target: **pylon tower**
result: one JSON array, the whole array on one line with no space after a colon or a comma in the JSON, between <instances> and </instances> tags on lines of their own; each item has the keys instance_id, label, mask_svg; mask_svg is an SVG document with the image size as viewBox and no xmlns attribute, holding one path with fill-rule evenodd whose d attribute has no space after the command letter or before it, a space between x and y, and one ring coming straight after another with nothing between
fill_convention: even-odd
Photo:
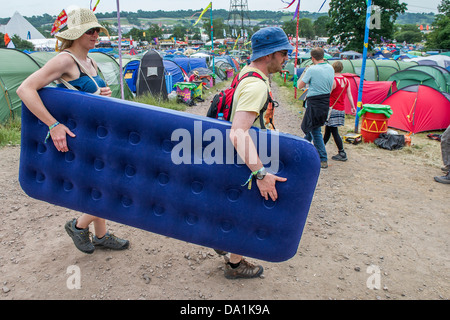
<instances>
[{"instance_id":1,"label":"pylon tower","mask_svg":"<svg viewBox=\"0 0 450 320\"><path fill-rule=\"evenodd\" d=\"M250 20L248 10L248 0L230 0L230 8L228 18L228 24L232 29L234 28L240 30L244 30L245 25L250 25Z\"/></svg>"}]
</instances>

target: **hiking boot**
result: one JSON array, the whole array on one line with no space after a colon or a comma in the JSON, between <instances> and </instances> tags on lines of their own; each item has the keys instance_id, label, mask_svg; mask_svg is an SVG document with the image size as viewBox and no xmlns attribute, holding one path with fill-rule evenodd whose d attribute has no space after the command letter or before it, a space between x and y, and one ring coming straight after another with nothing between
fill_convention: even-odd
<instances>
[{"instance_id":1,"label":"hiking boot","mask_svg":"<svg viewBox=\"0 0 450 320\"><path fill-rule=\"evenodd\" d=\"M234 268L232 268L230 264L226 263L224 272L227 279L248 278L255 278L259 276L263 273L263 267L259 265L254 265L248 262L244 259L243 258L240 262L238 267Z\"/></svg>"},{"instance_id":2,"label":"hiking boot","mask_svg":"<svg viewBox=\"0 0 450 320\"><path fill-rule=\"evenodd\" d=\"M129 246L129 241L124 239L121 239L112 234L108 231L100 240L97 236L94 236L92 242L94 246L101 246L107 248L109 248L115 250L123 250L128 248Z\"/></svg>"},{"instance_id":3,"label":"hiking boot","mask_svg":"<svg viewBox=\"0 0 450 320\"><path fill-rule=\"evenodd\" d=\"M321 168L328 168L328 164L327 161L321 161Z\"/></svg>"},{"instance_id":4,"label":"hiking boot","mask_svg":"<svg viewBox=\"0 0 450 320\"><path fill-rule=\"evenodd\" d=\"M339 151L338 155L332 156L332 160L339 161L347 161L348 159L346 154L345 151Z\"/></svg>"},{"instance_id":5,"label":"hiking boot","mask_svg":"<svg viewBox=\"0 0 450 320\"><path fill-rule=\"evenodd\" d=\"M438 176L434 177L435 181L440 182L438 183L450 184L450 172L449 172L444 176Z\"/></svg>"},{"instance_id":6,"label":"hiking boot","mask_svg":"<svg viewBox=\"0 0 450 320\"><path fill-rule=\"evenodd\" d=\"M444 173L448 173L450 170L450 165L445 165L447 166L441 167L441 169Z\"/></svg>"},{"instance_id":7,"label":"hiking boot","mask_svg":"<svg viewBox=\"0 0 450 320\"><path fill-rule=\"evenodd\" d=\"M67 221L65 225L65 229L66 231L72 239L76 247L81 251L88 254L92 254L94 252L95 248L90 239L89 227L84 229L80 229L76 228L77 219L72 219L74 220Z\"/></svg>"}]
</instances>

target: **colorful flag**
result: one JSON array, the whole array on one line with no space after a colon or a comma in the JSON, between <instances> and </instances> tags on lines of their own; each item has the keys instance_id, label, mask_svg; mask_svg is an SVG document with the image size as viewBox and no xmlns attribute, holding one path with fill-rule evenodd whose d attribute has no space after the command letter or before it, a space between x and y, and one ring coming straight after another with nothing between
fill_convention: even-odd
<instances>
[{"instance_id":1,"label":"colorful flag","mask_svg":"<svg viewBox=\"0 0 450 320\"><path fill-rule=\"evenodd\" d=\"M284 0L280 0L284 3L289 5L288 6L282 9L287 9L297 0L290 1L290 0L288 1Z\"/></svg>"},{"instance_id":2,"label":"colorful flag","mask_svg":"<svg viewBox=\"0 0 450 320\"><path fill-rule=\"evenodd\" d=\"M5 46L9 46L8 45L11 40L7 33L4 35L4 40Z\"/></svg>"},{"instance_id":3,"label":"colorful flag","mask_svg":"<svg viewBox=\"0 0 450 320\"><path fill-rule=\"evenodd\" d=\"M64 8L58 16L54 23L51 31L51 35L53 35L67 25L67 15Z\"/></svg>"},{"instance_id":4,"label":"colorful flag","mask_svg":"<svg viewBox=\"0 0 450 320\"><path fill-rule=\"evenodd\" d=\"M200 21L202 17L208 10L209 9L212 7L212 2L210 2L208 6L203 10L198 19L194 24L194 26Z\"/></svg>"},{"instance_id":5,"label":"colorful flag","mask_svg":"<svg viewBox=\"0 0 450 320\"><path fill-rule=\"evenodd\" d=\"M95 12L96 9L100 1L101 0L97 0L96 4L95 5L93 9L92 7L92 11ZM92 0L91 0L91 4L92 4Z\"/></svg>"}]
</instances>

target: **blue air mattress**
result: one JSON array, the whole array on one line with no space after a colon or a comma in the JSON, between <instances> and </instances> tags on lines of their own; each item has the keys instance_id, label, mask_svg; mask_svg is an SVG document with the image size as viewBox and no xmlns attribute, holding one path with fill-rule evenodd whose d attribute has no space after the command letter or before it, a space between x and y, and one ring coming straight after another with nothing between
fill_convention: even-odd
<instances>
[{"instance_id":1,"label":"blue air mattress","mask_svg":"<svg viewBox=\"0 0 450 320\"><path fill-rule=\"evenodd\" d=\"M242 186L251 173L236 154L228 138L229 122L222 121L137 103L56 88L44 88L38 92L47 108L58 121L66 125L76 134L75 138L68 137L69 153L58 152L50 139L44 143L48 128L25 107L22 108L22 134L19 179L22 188L30 197L60 206L198 245L219 249L270 262L282 262L294 256L298 248L320 171L320 162L317 152L312 144L301 138L268 130L255 129L253 137L265 166L281 177L286 177L287 181L276 185L279 197L276 202L263 199L253 180L253 187Z\"/></svg>"}]
</instances>

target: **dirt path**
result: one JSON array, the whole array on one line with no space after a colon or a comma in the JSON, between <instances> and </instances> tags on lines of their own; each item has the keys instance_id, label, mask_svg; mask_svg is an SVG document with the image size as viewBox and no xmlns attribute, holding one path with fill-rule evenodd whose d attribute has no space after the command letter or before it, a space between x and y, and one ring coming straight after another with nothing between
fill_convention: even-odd
<instances>
[{"instance_id":1,"label":"dirt path","mask_svg":"<svg viewBox=\"0 0 450 320\"><path fill-rule=\"evenodd\" d=\"M406 152L395 152L358 145L346 145L349 161L344 163L331 161L328 169L322 170L305 229L297 254L291 260L281 263L260 262L265 268L264 277L250 280L226 280L223 275L223 259L214 254L212 250L111 222L107 225L115 234L130 240L131 248L123 253L100 249L91 255L82 254L73 245L63 228L65 222L80 213L35 200L24 194L18 183L19 147L0 148L0 299L191 299L195 300L260 299L385 299L389 300L430 299L450 299L449 229L449 186L435 183L432 176L438 175L440 163L431 164L424 160L408 156ZM276 125L280 131L302 136L299 110L288 105L283 89L273 84L274 97L281 103L276 112ZM74 268L80 271L81 289L70 289L70 282ZM204 103L191 108L187 112L205 115L209 99ZM330 156L337 152L332 142L326 146ZM436 145L434 157L439 160L439 149Z\"/></svg>"}]
</instances>

